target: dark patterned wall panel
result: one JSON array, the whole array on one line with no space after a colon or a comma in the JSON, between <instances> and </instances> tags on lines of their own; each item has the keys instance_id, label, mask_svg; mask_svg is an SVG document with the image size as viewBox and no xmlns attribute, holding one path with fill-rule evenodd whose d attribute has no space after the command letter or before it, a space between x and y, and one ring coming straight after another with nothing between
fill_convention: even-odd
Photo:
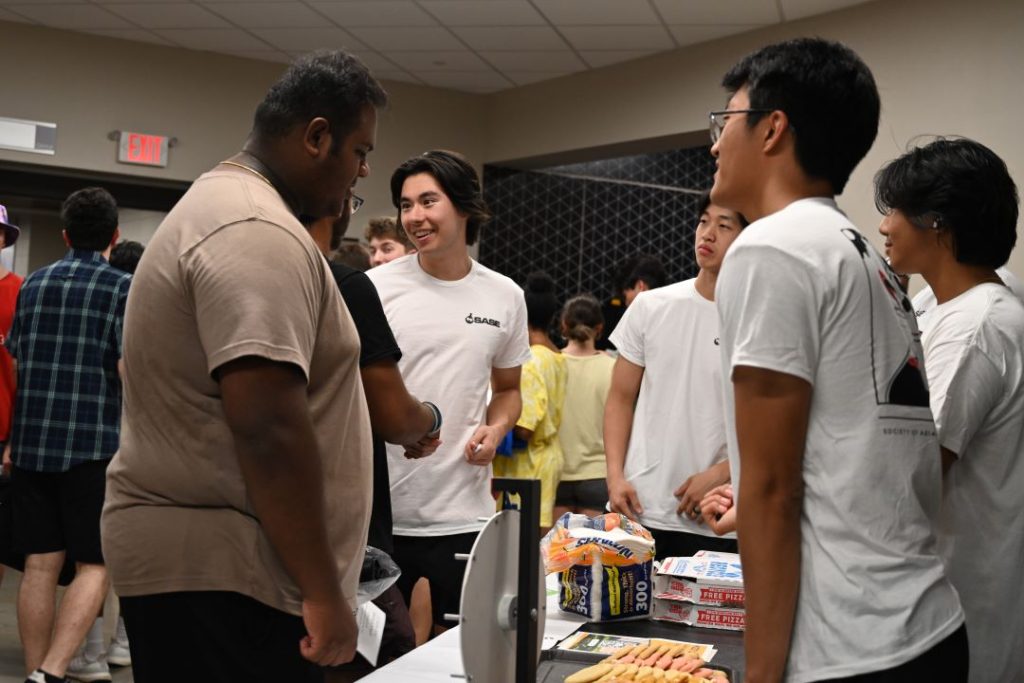
<instances>
[{"instance_id":1,"label":"dark patterned wall panel","mask_svg":"<svg viewBox=\"0 0 1024 683\"><path fill-rule=\"evenodd\" d=\"M529 272L542 269L554 278L563 297L586 290L603 299L611 294L610 280L616 267L628 257L640 252L659 256L674 282L697 274L693 256L693 234L698 217L696 213L699 192L711 185L715 165L705 147L556 167L537 172L485 166L484 192L495 219L485 230L481 239L480 262L522 283Z\"/></svg>"}]
</instances>

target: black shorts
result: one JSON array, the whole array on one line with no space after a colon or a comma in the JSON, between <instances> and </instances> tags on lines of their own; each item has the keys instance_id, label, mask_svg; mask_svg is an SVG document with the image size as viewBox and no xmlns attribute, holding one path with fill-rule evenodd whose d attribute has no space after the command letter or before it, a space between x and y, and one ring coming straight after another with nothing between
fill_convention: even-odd
<instances>
[{"instance_id":1,"label":"black shorts","mask_svg":"<svg viewBox=\"0 0 1024 683\"><path fill-rule=\"evenodd\" d=\"M469 554L479 532L471 532L457 535L420 537L394 536L394 551L393 558L403 572L397 584L408 606L410 602L413 587L419 578L426 578L430 584L433 624L446 627L455 627L457 623L444 620L444 614L459 614L462 585L467 562L454 559L456 553Z\"/></svg>"},{"instance_id":2,"label":"black shorts","mask_svg":"<svg viewBox=\"0 0 1024 683\"><path fill-rule=\"evenodd\" d=\"M12 469L11 486L14 550L26 555L66 551L69 560L89 564L103 564L100 536L100 521L105 495L105 476L109 459L76 465L66 472L37 472L16 467Z\"/></svg>"},{"instance_id":3,"label":"black shorts","mask_svg":"<svg viewBox=\"0 0 1024 683\"><path fill-rule=\"evenodd\" d=\"M955 632L923 654L908 662L887 670L838 679L831 679L820 683L897 683L923 681L941 681L945 683L964 683L968 682L969 658L969 648L966 627L964 624Z\"/></svg>"},{"instance_id":4,"label":"black shorts","mask_svg":"<svg viewBox=\"0 0 1024 683\"><path fill-rule=\"evenodd\" d=\"M699 550L738 553L738 545L736 539L717 537L678 531L661 530L647 527L655 541L655 552L658 560L670 557L691 557Z\"/></svg>"},{"instance_id":5,"label":"black shorts","mask_svg":"<svg viewBox=\"0 0 1024 683\"><path fill-rule=\"evenodd\" d=\"M207 591L203 592L181 592L121 598L122 612L129 638L133 680L137 683L179 683L183 681L201 681L205 683L234 683L241 681L260 683L322 683L324 675L322 668L302 658L299 643L306 633L302 618L274 609L247 596L232 592Z\"/></svg>"},{"instance_id":6,"label":"black shorts","mask_svg":"<svg viewBox=\"0 0 1024 683\"><path fill-rule=\"evenodd\" d=\"M578 509L584 508L594 510L604 510L609 499L606 479L589 479L588 480L562 481L556 491L555 502L556 506Z\"/></svg>"}]
</instances>

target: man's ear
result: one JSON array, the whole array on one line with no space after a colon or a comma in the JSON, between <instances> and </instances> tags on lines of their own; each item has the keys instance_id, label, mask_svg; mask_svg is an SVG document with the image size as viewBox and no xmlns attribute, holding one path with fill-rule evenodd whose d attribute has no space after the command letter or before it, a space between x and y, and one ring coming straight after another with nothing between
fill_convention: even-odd
<instances>
[{"instance_id":1,"label":"man's ear","mask_svg":"<svg viewBox=\"0 0 1024 683\"><path fill-rule=\"evenodd\" d=\"M633 288L638 292L649 291L650 289L649 285L643 279L638 279L635 284Z\"/></svg>"},{"instance_id":2,"label":"man's ear","mask_svg":"<svg viewBox=\"0 0 1024 683\"><path fill-rule=\"evenodd\" d=\"M70 248L72 246L70 241L66 230L62 230L61 234L64 242L67 247Z\"/></svg>"},{"instance_id":3,"label":"man's ear","mask_svg":"<svg viewBox=\"0 0 1024 683\"><path fill-rule=\"evenodd\" d=\"M791 129L788 117L782 110L774 110L766 116L764 120L768 122L764 134L764 152L770 152L778 150L785 133Z\"/></svg>"},{"instance_id":4,"label":"man's ear","mask_svg":"<svg viewBox=\"0 0 1024 683\"><path fill-rule=\"evenodd\" d=\"M110 242L109 247L113 247L120 241L121 234L118 226L114 231Z\"/></svg>"},{"instance_id":5,"label":"man's ear","mask_svg":"<svg viewBox=\"0 0 1024 683\"><path fill-rule=\"evenodd\" d=\"M330 123L324 117L316 117L307 124L303 132L303 142L305 150L311 157L318 158L325 156L329 152L332 141L332 136L330 128Z\"/></svg>"}]
</instances>

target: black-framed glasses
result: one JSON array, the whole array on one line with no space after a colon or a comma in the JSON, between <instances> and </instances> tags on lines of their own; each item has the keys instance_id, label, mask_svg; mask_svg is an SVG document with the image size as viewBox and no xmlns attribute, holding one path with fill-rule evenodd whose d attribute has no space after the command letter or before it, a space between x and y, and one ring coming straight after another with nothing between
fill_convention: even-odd
<instances>
[{"instance_id":1,"label":"black-framed glasses","mask_svg":"<svg viewBox=\"0 0 1024 683\"><path fill-rule=\"evenodd\" d=\"M354 194L350 194L350 202L351 214L355 214L364 203L364 199Z\"/></svg>"},{"instance_id":2,"label":"black-framed glasses","mask_svg":"<svg viewBox=\"0 0 1024 683\"><path fill-rule=\"evenodd\" d=\"M775 110L760 108L754 108L750 109L722 110L709 112L709 130L712 144L716 144L720 137L727 121L727 117L731 115L761 113L769 113Z\"/></svg>"}]
</instances>

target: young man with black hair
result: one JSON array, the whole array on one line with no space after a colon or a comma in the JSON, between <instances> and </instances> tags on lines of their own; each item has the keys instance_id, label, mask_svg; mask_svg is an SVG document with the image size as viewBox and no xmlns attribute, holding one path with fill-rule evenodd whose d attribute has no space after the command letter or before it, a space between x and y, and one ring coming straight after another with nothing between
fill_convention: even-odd
<instances>
[{"instance_id":1,"label":"young man with black hair","mask_svg":"<svg viewBox=\"0 0 1024 683\"><path fill-rule=\"evenodd\" d=\"M613 276L613 296L602 304L602 312L605 322L602 335L596 342L596 348L603 350L616 348L610 340L610 335L616 328L627 308L639 293L662 287L668 283L668 277L664 267L660 260L653 256L642 254L635 254L619 264Z\"/></svg>"},{"instance_id":2,"label":"young man with black hair","mask_svg":"<svg viewBox=\"0 0 1024 683\"><path fill-rule=\"evenodd\" d=\"M125 401L120 452L108 474L108 497L103 517L104 544L116 590L121 597L131 642L134 679L140 683L171 681L320 681L322 668L352 659L356 644L355 601L370 512L372 450L369 418L359 375L359 338L326 262L304 226L319 217L341 215L356 180L369 174L366 158L375 145L377 112L388 96L359 59L341 51L312 53L292 64L259 105L244 150L197 179L151 239L131 286L125 329Z\"/></svg>"},{"instance_id":3,"label":"young man with black hair","mask_svg":"<svg viewBox=\"0 0 1024 683\"><path fill-rule=\"evenodd\" d=\"M1021 569L1024 564L1024 341L1024 306L996 272L1009 257L1017 238L1018 192L1004 162L988 148L969 139L940 139L914 149L886 165L876 176L876 203L884 215L880 228L894 270L921 274L934 293L937 303L923 320L922 336L932 408L941 447L944 489L939 535L941 554L964 607L970 644L970 682L1024 681L1024 593L1020 589Z\"/></svg>"},{"instance_id":4,"label":"young man with black hair","mask_svg":"<svg viewBox=\"0 0 1024 683\"><path fill-rule=\"evenodd\" d=\"M712 203L707 192L700 199L694 242L695 258L700 268L697 277L638 295L610 337L618 351L604 413L604 442L607 461L608 494L612 510L640 521L655 536L657 557L692 556L697 550L737 551L734 533L724 540L700 521L699 502L710 489L729 481L719 353L719 324L714 302L715 288L723 258L747 222L739 214Z\"/></svg>"},{"instance_id":5,"label":"young man with black hair","mask_svg":"<svg viewBox=\"0 0 1024 683\"><path fill-rule=\"evenodd\" d=\"M360 341L360 373L368 407L373 434L373 486L372 507L367 544L390 554L394 554L392 513L385 441L406 446L406 457L424 457L434 452L439 444L437 433L442 417L435 404L417 401L408 391L397 366L402 354L389 325L376 290L364 272L331 259L329 267L356 328ZM413 627L401 592L393 586L373 602L385 612L386 619L377 664L382 665L411 651L415 646ZM349 201L341 217L319 219L309 226L310 235L327 258L340 247L353 211L354 203ZM348 679L358 673L366 674L374 668L358 654L353 661L342 666L332 680Z\"/></svg>"},{"instance_id":6,"label":"young man with black hair","mask_svg":"<svg viewBox=\"0 0 1024 683\"><path fill-rule=\"evenodd\" d=\"M18 594L18 619L28 681L40 683L63 681L66 668L99 612L109 585L101 546L100 517L104 503L105 471L118 448L122 388L119 373L125 305L131 277L107 264L110 250L119 237L117 203L105 189L94 187L71 193L60 210L64 240L70 249L62 260L32 273L23 284L6 346L16 362L17 388L10 445L15 550L25 553L25 572ZM56 585L66 556L76 562L76 574L56 611Z\"/></svg>"},{"instance_id":7,"label":"young man with black hair","mask_svg":"<svg viewBox=\"0 0 1024 683\"><path fill-rule=\"evenodd\" d=\"M711 200L739 211L752 222L727 254L717 286L731 471L737 495L738 537L743 560L746 595L745 680L752 682L966 680L967 648L963 612L938 555L934 530L941 502L941 476L922 354L911 306L886 262L838 209L834 199L875 139L881 105L870 69L848 47L820 39L797 39L765 47L740 60L722 80L731 97L725 110L711 113L712 153L717 162Z\"/></svg>"},{"instance_id":8,"label":"young man with black hair","mask_svg":"<svg viewBox=\"0 0 1024 683\"><path fill-rule=\"evenodd\" d=\"M491 465L497 446L520 417L520 368L530 357L524 292L510 279L482 266L469 256L468 246L475 243L489 216L475 169L461 156L447 151L431 151L403 162L391 177L392 200L399 212L400 223L418 251L367 272L379 293L389 322L403 353L399 366L408 388L416 395L434 397L444 416L440 448L432 457L409 461L399 447L388 447L395 534L395 559L404 572L398 583L408 601L415 581L424 576L429 582L435 628L452 627L442 615L459 612L464 562L454 559L454 553L468 553L482 525L479 519L494 514L494 501L490 491Z\"/></svg>"}]
</instances>

